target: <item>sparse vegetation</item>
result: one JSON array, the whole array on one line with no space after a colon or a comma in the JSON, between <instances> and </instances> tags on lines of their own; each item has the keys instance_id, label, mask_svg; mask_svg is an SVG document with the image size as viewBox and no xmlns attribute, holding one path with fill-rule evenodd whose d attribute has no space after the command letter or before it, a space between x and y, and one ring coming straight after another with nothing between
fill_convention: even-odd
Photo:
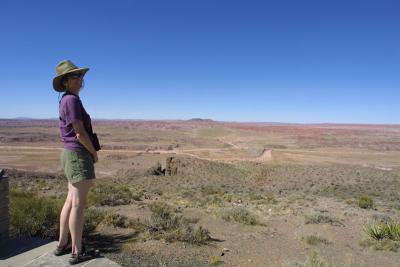
<instances>
[{"instance_id":1,"label":"sparse vegetation","mask_svg":"<svg viewBox=\"0 0 400 267\"><path fill-rule=\"evenodd\" d=\"M249 225L253 225L257 224L257 220L256 219L249 211L242 207L237 207L233 208L230 208L221 210L220 214L221 218L227 221L231 221Z\"/></svg>"},{"instance_id":2,"label":"sparse vegetation","mask_svg":"<svg viewBox=\"0 0 400 267\"><path fill-rule=\"evenodd\" d=\"M320 237L316 235L308 235L310 236L303 237L302 240L306 242L306 243L310 245L314 245L316 246L320 244L329 245L330 245L334 244L330 241L324 238Z\"/></svg>"},{"instance_id":3,"label":"sparse vegetation","mask_svg":"<svg viewBox=\"0 0 400 267\"><path fill-rule=\"evenodd\" d=\"M304 267L331 267L331 265L329 264L322 258L316 253L318 252L313 251L308 257L306 263L305 261Z\"/></svg>"},{"instance_id":4,"label":"sparse vegetation","mask_svg":"<svg viewBox=\"0 0 400 267\"><path fill-rule=\"evenodd\" d=\"M213 195L217 195L221 196L225 194L226 192L226 191L219 187L214 186L210 185L206 185L201 187L201 192L203 196Z\"/></svg>"},{"instance_id":5,"label":"sparse vegetation","mask_svg":"<svg viewBox=\"0 0 400 267\"><path fill-rule=\"evenodd\" d=\"M88 201L89 205L110 205L108 206L124 205L128 204L135 200L140 200L140 195L132 193L132 191L125 185L118 185L103 183L98 183L91 189L88 195Z\"/></svg>"},{"instance_id":6,"label":"sparse vegetation","mask_svg":"<svg viewBox=\"0 0 400 267\"><path fill-rule=\"evenodd\" d=\"M103 224L116 228L128 228L136 230L138 232L143 232L145 228L145 224L141 223L139 219L133 219L129 218L126 216L116 213L111 212L106 214L101 222L101 223L105 223Z\"/></svg>"},{"instance_id":7,"label":"sparse vegetation","mask_svg":"<svg viewBox=\"0 0 400 267\"><path fill-rule=\"evenodd\" d=\"M332 267L334 266L329 264L321 257L320 257L316 251L312 251L308 256L305 262L306 263L300 263L296 262L287 264L285 267Z\"/></svg>"},{"instance_id":8,"label":"sparse vegetation","mask_svg":"<svg viewBox=\"0 0 400 267\"><path fill-rule=\"evenodd\" d=\"M317 213L316 214L306 215L305 218L305 223L308 224L324 224L324 223L338 226L342 226L343 224L341 221L335 218L330 217L330 216Z\"/></svg>"}]
</instances>

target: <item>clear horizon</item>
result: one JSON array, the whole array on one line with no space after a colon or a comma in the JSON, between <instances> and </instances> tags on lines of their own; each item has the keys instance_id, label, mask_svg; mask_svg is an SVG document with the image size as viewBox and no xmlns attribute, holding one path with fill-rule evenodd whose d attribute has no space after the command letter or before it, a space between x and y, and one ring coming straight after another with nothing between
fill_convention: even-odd
<instances>
[{"instance_id":1,"label":"clear horizon","mask_svg":"<svg viewBox=\"0 0 400 267\"><path fill-rule=\"evenodd\" d=\"M400 124L400 30L400 1L288 1L172 1L98 1L94 4L88 1L69 1L68 5L53 1L4 1L0 13L0 23L4 37L0 43L1 59L1 102L0 118L29 117L39 119L58 118L58 94L51 88L56 64L63 59L70 59L80 67L89 67L81 97L85 107L92 118L123 120L185 120L197 118L236 122L315 123L360 124Z\"/></svg>"},{"instance_id":2,"label":"clear horizon","mask_svg":"<svg viewBox=\"0 0 400 267\"><path fill-rule=\"evenodd\" d=\"M289 125L293 124L298 125L374 125L381 126L379 125L386 126L384 125L393 126L400 126L400 123L352 123L330 122L287 122L265 121L234 121L236 120L228 121L216 120L208 118L202 118L180 119L139 119L141 118L133 119L129 119L107 118L92 118L92 120L96 121L188 121L197 119L206 120L210 120L214 122L227 123L245 123L276 124ZM12 118L0 118L0 120L51 120L58 121L58 118L42 118L20 117L16 117Z\"/></svg>"}]
</instances>

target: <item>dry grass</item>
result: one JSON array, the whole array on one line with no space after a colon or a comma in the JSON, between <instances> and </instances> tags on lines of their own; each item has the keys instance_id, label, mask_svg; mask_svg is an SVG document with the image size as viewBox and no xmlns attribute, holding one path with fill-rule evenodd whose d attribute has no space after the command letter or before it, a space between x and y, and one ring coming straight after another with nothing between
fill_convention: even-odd
<instances>
[{"instance_id":1,"label":"dry grass","mask_svg":"<svg viewBox=\"0 0 400 267\"><path fill-rule=\"evenodd\" d=\"M316 214L305 215L305 224L329 224L337 226L343 226L343 224L340 220L327 215L322 214L318 213L314 213Z\"/></svg>"},{"instance_id":2,"label":"dry grass","mask_svg":"<svg viewBox=\"0 0 400 267\"><path fill-rule=\"evenodd\" d=\"M313 245L316 246L321 244L326 245L331 245L334 243L326 239L316 235L310 235L308 236L302 238L302 239L305 243L309 245Z\"/></svg>"},{"instance_id":3,"label":"dry grass","mask_svg":"<svg viewBox=\"0 0 400 267\"><path fill-rule=\"evenodd\" d=\"M248 225L254 225L259 224L257 220L254 215L252 215L249 211L242 207L234 207L236 208L232 208L224 209L220 210L219 215L223 220L230 221L240 223Z\"/></svg>"}]
</instances>

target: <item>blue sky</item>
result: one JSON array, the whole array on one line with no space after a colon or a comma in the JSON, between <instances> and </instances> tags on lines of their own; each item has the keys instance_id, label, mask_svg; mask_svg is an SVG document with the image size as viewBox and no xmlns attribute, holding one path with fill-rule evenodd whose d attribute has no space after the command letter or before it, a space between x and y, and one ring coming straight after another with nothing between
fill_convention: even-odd
<instances>
[{"instance_id":1,"label":"blue sky","mask_svg":"<svg viewBox=\"0 0 400 267\"><path fill-rule=\"evenodd\" d=\"M70 59L79 66L90 67L81 96L84 105L93 118L147 119L188 119L196 117L227 121L254 121L308 123L330 122L343 123L400 123L400 1L307 0L257 1L188 0L176 1L165 0L155 1L27 1L14 0L0 2L0 60L1 118L25 117L54 118L58 116L58 94L51 88L56 64L63 59Z\"/></svg>"}]
</instances>

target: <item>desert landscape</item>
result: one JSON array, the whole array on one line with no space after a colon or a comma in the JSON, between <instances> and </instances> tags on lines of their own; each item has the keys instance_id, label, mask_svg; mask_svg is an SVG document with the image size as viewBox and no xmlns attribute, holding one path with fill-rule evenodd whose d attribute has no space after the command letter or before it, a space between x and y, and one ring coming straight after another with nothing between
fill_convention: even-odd
<instances>
[{"instance_id":1,"label":"desert landscape","mask_svg":"<svg viewBox=\"0 0 400 267\"><path fill-rule=\"evenodd\" d=\"M377 266L400 267L400 125L308 124L258 123L223 122L196 118L189 120L151 121L133 120L95 120L93 124L102 144L96 169L97 180L89 195L86 213L85 243L99 248L105 256L124 266L362 266L373 267ZM58 208L66 197L67 183L60 167L59 158L62 146L59 136L57 120L0 119L0 168L6 169L10 182L11 234L16 235L31 235L57 240ZM19 210L26 202L41 211L30 214Z\"/></svg>"}]
</instances>

